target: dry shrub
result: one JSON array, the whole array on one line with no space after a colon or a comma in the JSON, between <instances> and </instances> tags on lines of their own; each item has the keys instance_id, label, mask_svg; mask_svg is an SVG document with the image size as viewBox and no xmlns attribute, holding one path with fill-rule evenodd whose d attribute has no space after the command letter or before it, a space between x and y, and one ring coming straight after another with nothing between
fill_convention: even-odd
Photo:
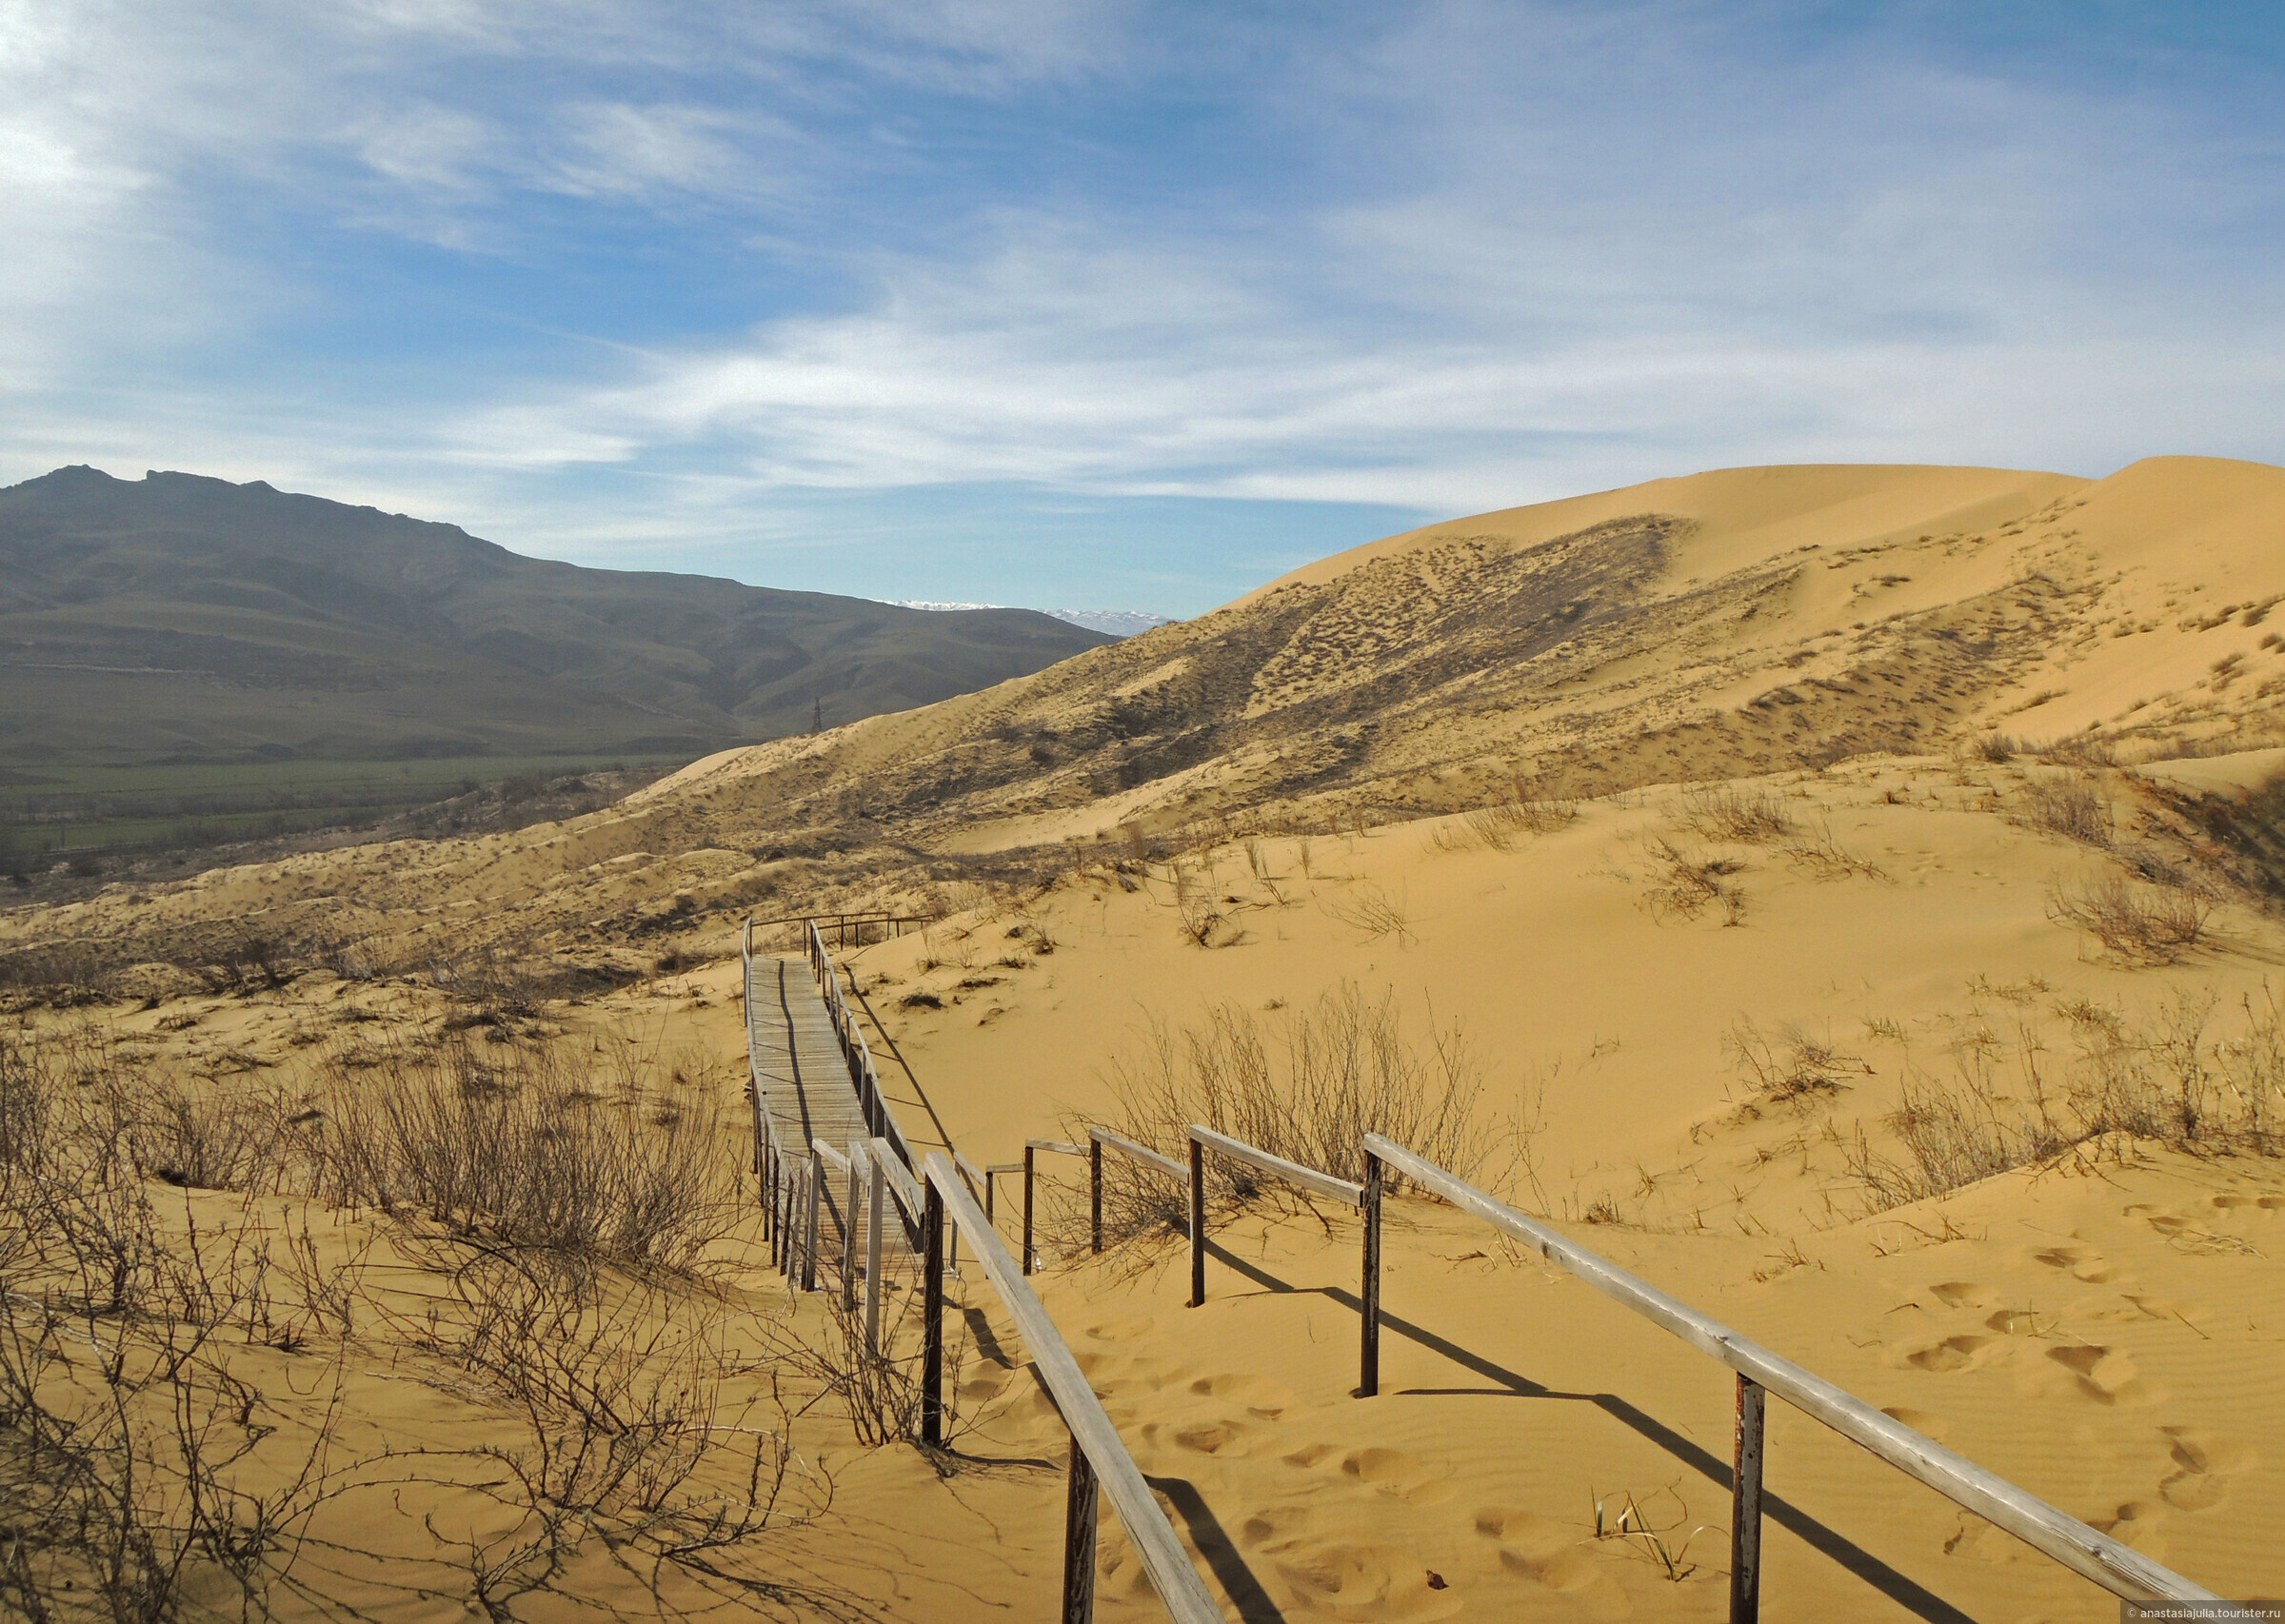
<instances>
[{"instance_id":1,"label":"dry shrub","mask_svg":"<svg viewBox=\"0 0 2285 1624\"><path fill-rule=\"evenodd\" d=\"M1901 1107L1887 1119L1902 1155L1878 1152L1860 1128L1846 1154L1850 1170L1870 1194L1875 1211L1938 1196L2009 1169L2040 1164L2079 1147L2120 1139L2153 1141L2196 1155L2285 1155L2285 1005L2267 992L2243 1003L2244 1029L2235 1037L2215 1038L2207 1031L2215 1005L2211 995L2179 994L2139 1028L2114 1011L2079 1001L2058 1011L2073 1028L2073 1054L2060 1087L2047 1077L2049 1047L2033 1022L2020 1023L2011 1042L1980 1029L1956 1047L1955 1077L1947 1083L1917 1076L1906 1081Z\"/></svg>"},{"instance_id":2,"label":"dry shrub","mask_svg":"<svg viewBox=\"0 0 2285 1624\"><path fill-rule=\"evenodd\" d=\"M2021 788L2014 822L2100 848L2110 847L2116 833L2110 803L2097 780L2090 773L2074 771L2056 778L2033 780Z\"/></svg>"},{"instance_id":3,"label":"dry shrub","mask_svg":"<svg viewBox=\"0 0 2285 1624\"><path fill-rule=\"evenodd\" d=\"M1114 1131L1181 1161L1193 1121L1292 1161L1353 1180L1362 1179L1362 1134L1381 1133L1464 1178L1474 1178L1490 1153L1492 1136L1479 1110L1483 1073L1459 1023L1432 1029L1423 1044L1407 1038L1392 993L1374 1003L1352 982L1342 981L1306 1009L1282 1012L1271 1025L1235 1003L1208 1006L1202 1023L1177 1030L1154 1020L1140 1057L1113 1061ZM1166 1175L1105 1154L1105 1238L1167 1232L1186 1225L1184 1188ZM1288 1187L1242 1164L1209 1157L1209 1192L1216 1204L1233 1208L1283 1193Z\"/></svg>"},{"instance_id":4,"label":"dry shrub","mask_svg":"<svg viewBox=\"0 0 2285 1624\"><path fill-rule=\"evenodd\" d=\"M447 1243L424 1259L449 1287L388 1321L400 1340L465 1370L521 1421L517 1445L483 1445L472 1453L506 1470L482 1491L510 1513L507 1527L468 1537L467 1561L480 1600L496 1614L507 1598L551 1584L601 1528L613 1549L687 1564L785 1521L784 1511L814 1514L827 1486L798 1469L779 1386L755 1382L752 1359L735 1343L730 1305L666 1277L635 1277L567 1255Z\"/></svg>"},{"instance_id":5,"label":"dry shrub","mask_svg":"<svg viewBox=\"0 0 2285 1624\"><path fill-rule=\"evenodd\" d=\"M267 1232L205 1230L162 1209L164 1190L144 1182L132 1144L131 1079L111 1069L109 1051L98 1041L46 1048L0 1041L0 1614L30 1619L149 1624L227 1611L266 1617L268 1594L291 1566L308 1519L325 1498L330 1411L312 1427L291 1425L240 1373L234 1352L250 1344L295 1347L307 1332L293 1304L279 1298Z\"/></svg>"},{"instance_id":6,"label":"dry shrub","mask_svg":"<svg viewBox=\"0 0 2285 1624\"><path fill-rule=\"evenodd\" d=\"M911 1443L919 1437L923 1389L923 1297L919 1291L884 1289L880 1353L868 1349L862 1282L845 1298L838 1284L828 1284L808 1301L822 1309L823 1325L774 1325L764 1330L766 1350L773 1364L813 1394L803 1408L828 1400L843 1412L860 1442L873 1446ZM961 1370L969 1345L966 1317L948 1312L944 1354L947 1371ZM946 1383L945 1437L952 1442L963 1431L958 1403L959 1382Z\"/></svg>"},{"instance_id":7,"label":"dry shrub","mask_svg":"<svg viewBox=\"0 0 2285 1624\"><path fill-rule=\"evenodd\" d=\"M1372 881L1362 881L1345 897L1320 897L1319 906L1327 916L1360 933L1365 941L1393 938L1401 948L1417 941L1403 892L1393 898Z\"/></svg>"},{"instance_id":8,"label":"dry shrub","mask_svg":"<svg viewBox=\"0 0 2285 1624\"><path fill-rule=\"evenodd\" d=\"M722 1090L686 1080L681 1070L644 1090L627 1084L600 1094L552 1050L505 1046L487 1057L462 1040L435 1051L387 1050L352 1077L336 1065L328 1075L313 1192L337 1202L425 1215L457 1230L525 1246L686 1270L739 1219L737 1169L722 1121Z\"/></svg>"},{"instance_id":9,"label":"dry shrub","mask_svg":"<svg viewBox=\"0 0 2285 1624\"><path fill-rule=\"evenodd\" d=\"M1819 880L1836 880L1858 876L1879 881L1889 878L1880 866L1843 848L1833 833L1829 818L1819 818L1815 825L1798 830L1779 847L1791 862Z\"/></svg>"},{"instance_id":10,"label":"dry shrub","mask_svg":"<svg viewBox=\"0 0 2285 1624\"><path fill-rule=\"evenodd\" d=\"M1760 843L1775 841L1794 831L1795 822L1781 801L1767 790L1742 792L1728 783L1689 789L1682 796L1678 823L1705 839L1743 843Z\"/></svg>"},{"instance_id":11,"label":"dry shrub","mask_svg":"<svg viewBox=\"0 0 2285 1624\"><path fill-rule=\"evenodd\" d=\"M1834 1095L1846 1085L1843 1079L1867 1069L1860 1058L1838 1051L1828 1037L1815 1037L1798 1022L1781 1023L1774 1033L1766 1034L1749 1018L1741 1018L1722 1039L1723 1052L1750 1081L1758 1099L1783 1103L1800 1103L1817 1097Z\"/></svg>"},{"instance_id":12,"label":"dry shrub","mask_svg":"<svg viewBox=\"0 0 2285 1624\"><path fill-rule=\"evenodd\" d=\"M497 1618L607 1545L613 1564L666 1569L767 1616L812 1615L730 1549L821 1504L827 1486L793 1460L784 1425L746 1424L777 1396L730 1336L748 1317L665 1272L615 1273L587 1251L513 1250L487 1237L396 1232L407 1262L375 1287L354 1247L346 1261L305 1230L277 1232L268 1200L239 1206L150 1181L154 1150L267 1181L325 1174L324 1142L299 1142L293 1158L229 1150L229 1140L181 1151L175 1115L187 1097L145 1079L94 1032L36 1045L0 1040L0 1617L129 1624L336 1611L312 1575L342 1555L368 1563L379 1555L339 1542L362 1516L426 1516L430 1555L398 1582L424 1606L440 1599L456 1565L474 1609ZM387 1337L411 1376L463 1395L474 1376L489 1437L465 1446L387 1440L379 1451L350 1452L337 1430L350 1337ZM659 1238L589 1224L573 1232L671 1261L688 1225ZM545 1136L492 1139L493 1151L530 1152ZM264 1391L265 1372L293 1371L289 1391ZM464 1374L420 1372L430 1357ZM816 1613L854 1615L826 1597Z\"/></svg>"},{"instance_id":13,"label":"dry shrub","mask_svg":"<svg viewBox=\"0 0 2285 1624\"><path fill-rule=\"evenodd\" d=\"M2108 952L2132 963L2171 964L2200 943L2208 932L2216 904L2205 894L2186 887L2137 884L2112 873L2069 888L2056 886L2049 894L2048 917L2092 934Z\"/></svg>"},{"instance_id":14,"label":"dry shrub","mask_svg":"<svg viewBox=\"0 0 2285 1624\"><path fill-rule=\"evenodd\" d=\"M1720 906L1725 927L1742 924L1746 900L1742 889L1725 882L1726 877L1740 871L1744 864L1727 859L1688 856L1663 837L1651 840L1645 853L1653 865L1652 883L1646 898L1654 917L1694 919L1711 903Z\"/></svg>"},{"instance_id":15,"label":"dry shrub","mask_svg":"<svg viewBox=\"0 0 2285 1624\"><path fill-rule=\"evenodd\" d=\"M1432 838L1439 849L1450 851L1482 848L1503 853L1513 850L1519 835L1545 835L1566 826L1579 817L1577 801L1540 796L1519 781L1515 799L1464 813L1460 829L1439 830Z\"/></svg>"},{"instance_id":16,"label":"dry shrub","mask_svg":"<svg viewBox=\"0 0 2285 1624\"><path fill-rule=\"evenodd\" d=\"M2005 763L2023 752L2024 746L2021 741L2011 735L1997 732L1976 739L1973 747L1975 754L1987 763Z\"/></svg>"}]
</instances>

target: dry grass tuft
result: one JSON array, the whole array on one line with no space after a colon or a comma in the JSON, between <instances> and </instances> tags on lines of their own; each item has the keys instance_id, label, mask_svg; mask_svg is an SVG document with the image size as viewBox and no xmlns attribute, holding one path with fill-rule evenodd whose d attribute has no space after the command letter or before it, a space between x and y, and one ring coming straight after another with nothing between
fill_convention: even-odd
<instances>
[{"instance_id":1,"label":"dry grass tuft","mask_svg":"<svg viewBox=\"0 0 2285 1624\"><path fill-rule=\"evenodd\" d=\"M2206 940L2216 904L2201 891L2176 886L2137 884L2113 873L2069 887L2056 886L2049 893L2048 917L2092 934L2110 954L2132 963L2154 965L2173 963Z\"/></svg>"},{"instance_id":2,"label":"dry grass tuft","mask_svg":"<svg viewBox=\"0 0 2285 1624\"><path fill-rule=\"evenodd\" d=\"M2111 805L2097 780L2089 772L2070 772L2061 777L2032 780L2021 788L2014 822L2097 847L2108 848L2116 836Z\"/></svg>"},{"instance_id":3,"label":"dry grass tuft","mask_svg":"<svg viewBox=\"0 0 2285 1624\"><path fill-rule=\"evenodd\" d=\"M313 1147L313 1192L337 1202L424 1215L460 1232L486 1235L511 1245L607 1258L637 1265L688 1269L740 1219L738 1171L722 1119L723 1089L688 1079L683 1068L645 1088L624 1074L609 1092L595 1091L552 1050L514 1046L488 1056L457 1040L438 1051L389 1049L352 1077L334 1067L323 1100L324 1127Z\"/></svg>"},{"instance_id":4,"label":"dry grass tuft","mask_svg":"<svg viewBox=\"0 0 2285 1624\"><path fill-rule=\"evenodd\" d=\"M1860 1127L1845 1154L1850 1172L1868 1192L1875 1211L1943 1195L2010 1169L2041 1164L2101 1143L2147 1140L2196 1155L2285 1155L2285 1008L2273 994L2245 1001L2242 1034L2218 1040L2209 1034L2213 999L2182 994L2161 1009L2148 1025L2136 1027L2116 1011L2078 1001L2057 1011L2073 1029L2073 1054L2058 1085L2043 1035L2026 1019L2010 1040L1978 1029L1955 1047L1955 1077L1947 1083L1917 1076L1906 1082L1901 1107L1887 1119L1899 1154L1876 1150Z\"/></svg>"},{"instance_id":5,"label":"dry grass tuft","mask_svg":"<svg viewBox=\"0 0 2285 1624\"><path fill-rule=\"evenodd\" d=\"M1749 1018L1741 1018L1722 1039L1722 1051L1749 1080L1758 1100L1794 1104L1835 1094L1847 1085L1845 1079L1868 1069L1860 1058L1840 1052L1827 1037L1815 1037L1798 1022L1784 1022L1772 1033L1765 1033Z\"/></svg>"},{"instance_id":6,"label":"dry grass tuft","mask_svg":"<svg viewBox=\"0 0 2285 1624\"><path fill-rule=\"evenodd\" d=\"M1766 843L1791 834L1797 825L1780 799L1766 790L1741 791L1729 784L1693 787L1683 793L1677 822L1705 839L1741 843Z\"/></svg>"},{"instance_id":7,"label":"dry grass tuft","mask_svg":"<svg viewBox=\"0 0 2285 1624\"><path fill-rule=\"evenodd\" d=\"M1732 859L1689 856L1661 836L1651 840L1645 852L1653 865L1653 880L1646 898L1654 917L1694 919L1710 905L1719 905L1724 926L1742 925L1747 899L1741 888L1726 883L1726 878L1745 866Z\"/></svg>"},{"instance_id":8,"label":"dry grass tuft","mask_svg":"<svg viewBox=\"0 0 2285 1624\"><path fill-rule=\"evenodd\" d=\"M1392 1138L1465 1178L1473 1178L1491 1153L1492 1134L1479 1113L1483 1073L1460 1025L1433 1029L1421 1044L1408 1038L1391 995L1371 1002L1354 983L1344 981L1306 1009L1282 1012L1272 1024L1235 1003L1210 1006L1202 1024L1177 1030L1153 1021L1141 1056L1112 1065L1113 1130L1180 1161L1186 1156L1187 1127L1193 1121L1288 1159L1350 1179L1362 1178L1361 1136L1370 1130ZM1185 1189L1161 1173L1105 1156L1105 1238L1127 1238L1185 1229ZM1244 1167L1208 1159L1210 1198L1220 1206L1236 1207L1286 1194L1286 1186Z\"/></svg>"}]
</instances>

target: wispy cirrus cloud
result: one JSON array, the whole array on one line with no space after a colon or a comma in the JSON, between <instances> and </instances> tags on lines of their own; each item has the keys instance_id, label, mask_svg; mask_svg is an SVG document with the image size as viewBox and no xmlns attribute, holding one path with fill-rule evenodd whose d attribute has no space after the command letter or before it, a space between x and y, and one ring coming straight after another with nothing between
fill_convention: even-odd
<instances>
[{"instance_id":1,"label":"wispy cirrus cloud","mask_svg":"<svg viewBox=\"0 0 2285 1624\"><path fill-rule=\"evenodd\" d=\"M1320 505L1329 551L1353 525L1480 508L1720 464L1797 460L1982 461L2102 471L2140 453L2185 449L2275 459L2285 192L2274 19L1920 9L1845 14L1815 6L1446 4L1320 14L1052 1L628 6L603 0L369 0L347 7L19 0L0 12L0 237L24 246L0 261L0 456L15 477L85 455L272 478L460 519L512 545L659 563L752 540L774 549L821 513L871 552L843 561L824 530L797 558L806 584L849 584L888 546L992 531L976 505L911 494L964 488L1025 515L1005 529L1048 538L1061 491L1137 578L1191 512L1229 530L1243 504ZM1189 565L1158 606L1196 609L1231 582ZM949 581L904 595L976 596Z\"/></svg>"}]
</instances>

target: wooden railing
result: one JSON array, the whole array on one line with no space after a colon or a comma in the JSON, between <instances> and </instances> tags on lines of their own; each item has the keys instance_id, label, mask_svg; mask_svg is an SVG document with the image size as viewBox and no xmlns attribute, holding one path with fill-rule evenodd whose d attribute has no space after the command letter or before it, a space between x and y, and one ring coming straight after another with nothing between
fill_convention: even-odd
<instances>
[{"instance_id":1,"label":"wooden railing","mask_svg":"<svg viewBox=\"0 0 2285 1624\"><path fill-rule=\"evenodd\" d=\"M918 1164L881 1086L877 1067L860 1023L843 994L838 968L813 921L806 931L807 953L862 1109L874 1135L887 1139L906 1173L917 1173Z\"/></svg>"},{"instance_id":2,"label":"wooden railing","mask_svg":"<svg viewBox=\"0 0 2285 1624\"><path fill-rule=\"evenodd\" d=\"M1211 1153L1361 1212L1362 1266L1359 1396L1379 1393L1381 1219L1382 1189L1391 1172L1530 1246L1537 1253L1736 1372L1730 1619L1733 1624L1755 1624L1758 1617L1765 1396L1772 1393L1895 1467L2126 1601L2219 1603L2215 1594L2066 1514L1597 1255L1406 1148L1379 1135L1363 1135L1364 1181L1358 1183L1288 1160L1195 1123L1187 1127L1188 1166L1103 1129L1089 1129L1086 1146L1050 1140L1027 1140L1024 1164L1024 1267L1038 1267L1031 1249L1034 1152L1042 1150L1089 1158L1092 1250L1102 1251L1103 1150L1187 1184L1192 1307L1205 1301L1206 1202L1205 1155Z\"/></svg>"},{"instance_id":3,"label":"wooden railing","mask_svg":"<svg viewBox=\"0 0 2285 1624\"><path fill-rule=\"evenodd\" d=\"M1167 1517L1046 1311L966 1189L961 1175L941 1153L930 1153L923 1168L926 1193L922 1441L941 1445L944 1440L943 1370L944 1269L947 1223L968 1232L983 1273L998 1294L1069 1433L1062 1619L1064 1624L1087 1624L1092 1618L1099 1497L1109 1499L1150 1581L1176 1624L1221 1624L1223 1613L1196 1569Z\"/></svg>"},{"instance_id":4,"label":"wooden railing","mask_svg":"<svg viewBox=\"0 0 2285 1624\"><path fill-rule=\"evenodd\" d=\"M835 933L838 945L844 950L853 945L864 947L865 929L875 927L900 938L907 925L925 926L936 921L937 916L905 916L888 912L869 912L864 913L808 914L764 920L747 919L745 929L746 951L750 954L753 930L786 924L801 924L823 933ZM853 931L857 941L849 940Z\"/></svg>"}]
</instances>

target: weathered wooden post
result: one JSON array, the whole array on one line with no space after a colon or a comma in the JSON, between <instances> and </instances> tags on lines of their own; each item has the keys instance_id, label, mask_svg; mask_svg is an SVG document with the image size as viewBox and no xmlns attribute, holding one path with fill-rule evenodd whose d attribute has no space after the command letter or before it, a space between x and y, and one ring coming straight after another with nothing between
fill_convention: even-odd
<instances>
[{"instance_id":1,"label":"weathered wooden post","mask_svg":"<svg viewBox=\"0 0 2285 1624\"><path fill-rule=\"evenodd\" d=\"M1204 1185L1202 1172L1203 1145L1193 1136L1188 1140L1188 1190L1191 1279L1189 1306L1202 1306L1205 1298L1204 1277L1205 1252L1204 1207Z\"/></svg>"},{"instance_id":2,"label":"weathered wooden post","mask_svg":"<svg viewBox=\"0 0 2285 1624\"><path fill-rule=\"evenodd\" d=\"M1089 1140L1090 1168L1091 1249L1096 1255L1103 1251L1103 1148L1101 1142L1091 1137Z\"/></svg>"},{"instance_id":3,"label":"weathered wooden post","mask_svg":"<svg viewBox=\"0 0 2285 1624\"><path fill-rule=\"evenodd\" d=\"M1368 1149L1365 1153L1365 1176L1361 1207L1362 1250L1360 1396L1376 1396L1379 1390L1380 1351L1381 1215L1383 1173L1381 1160Z\"/></svg>"},{"instance_id":4,"label":"weathered wooden post","mask_svg":"<svg viewBox=\"0 0 2285 1624\"><path fill-rule=\"evenodd\" d=\"M1761 1513L1766 1393L1760 1385L1741 1374L1737 1376L1730 1602L1730 1624L1758 1624L1761 1562Z\"/></svg>"},{"instance_id":5,"label":"weathered wooden post","mask_svg":"<svg viewBox=\"0 0 2285 1624\"><path fill-rule=\"evenodd\" d=\"M803 1265L802 1291L812 1292L816 1290L817 1258L819 1244L822 1191L825 1180L825 1162L812 1146L807 1179L806 1242Z\"/></svg>"},{"instance_id":6,"label":"weathered wooden post","mask_svg":"<svg viewBox=\"0 0 2285 1624\"><path fill-rule=\"evenodd\" d=\"M881 1319L883 1230L884 1218L884 1175L877 1157L868 1151L869 1200L867 1234L866 1299L866 1346L876 1359L882 1355Z\"/></svg>"},{"instance_id":7,"label":"weathered wooden post","mask_svg":"<svg viewBox=\"0 0 2285 1624\"><path fill-rule=\"evenodd\" d=\"M943 1365L943 1320L945 1255L944 1244L945 1215L943 1195L932 1180L924 1185L924 1347L921 1403L922 1438L924 1443L940 1447L944 1441Z\"/></svg>"},{"instance_id":8,"label":"weathered wooden post","mask_svg":"<svg viewBox=\"0 0 2285 1624\"><path fill-rule=\"evenodd\" d=\"M844 1313L853 1312L855 1305L855 1239L859 1218L861 1180L858 1146L852 1143L848 1148L848 1177L843 1221L843 1242L841 1270L842 1287L842 1308Z\"/></svg>"},{"instance_id":9,"label":"weathered wooden post","mask_svg":"<svg viewBox=\"0 0 2285 1624\"><path fill-rule=\"evenodd\" d=\"M1066 1509L1066 1522L1062 1624L1093 1624L1099 1485L1093 1469L1076 1436L1070 1441Z\"/></svg>"},{"instance_id":10,"label":"weathered wooden post","mask_svg":"<svg viewBox=\"0 0 2285 1624\"><path fill-rule=\"evenodd\" d=\"M1034 1187L1036 1172L1036 1148L1027 1143L1023 1151L1023 1228L1020 1262L1022 1273L1026 1276L1032 1274L1037 1267L1034 1246Z\"/></svg>"}]
</instances>

